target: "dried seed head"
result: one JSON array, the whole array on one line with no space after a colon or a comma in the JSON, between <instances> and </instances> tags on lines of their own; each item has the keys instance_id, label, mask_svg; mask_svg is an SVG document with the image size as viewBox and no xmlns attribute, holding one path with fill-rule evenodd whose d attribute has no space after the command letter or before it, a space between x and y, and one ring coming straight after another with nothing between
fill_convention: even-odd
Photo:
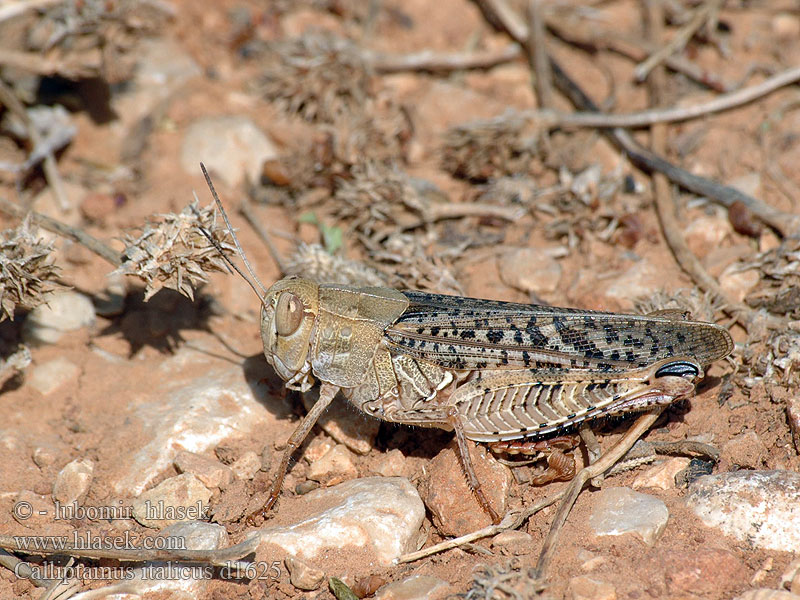
<instances>
[{"instance_id":1,"label":"dried seed head","mask_svg":"<svg viewBox=\"0 0 800 600\"><path fill-rule=\"evenodd\" d=\"M744 299L751 307L764 309L774 314L784 315L793 319L800 319L800 242L796 239L787 239L777 247L758 255L751 260L741 265L741 271L754 268L762 275L759 285Z\"/></svg>"},{"instance_id":2,"label":"dried seed head","mask_svg":"<svg viewBox=\"0 0 800 600\"><path fill-rule=\"evenodd\" d=\"M530 173L532 160L541 154L541 133L535 121L516 113L511 112L500 117L488 120L477 121L453 127L446 133L441 153L442 168L456 177L479 181L483 181L508 175Z\"/></svg>"},{"instance_id":3,"label":"dried seed head","mask_svg":"<svg viewBox=\"0 0 800 600\"><path fill-rule=\"evenodd\" d=\"M16 305L31 309L47 301L45 294L61 287L54 281L59 269L47 259L53 249L53 245L36 237L36 229L31 224L30 219L26 218L18 228L0 233L0 323L7 318L13 320Z\"/></svg>"},{"instance_id":4,"label":"dried seed head","mask_svg":"<svg viewBox=\"0 0 800 600\"><path fill-rule=\"evenodd\" d=\"M216 212L213 205L199 210L195 201L178 215L172 213L161 215L159 223L148 223L138 237L128 235L125 239L126 247L123 253L123 264L114 273L136 276L145 281L145 301L163 287L173 289L193 300L195 288L207 281L206 274L212 272L227 272L227 267L217 248L209 242L202 230L206 230L226 255L232 256L237 253L228 230L216 223Z\"/></svg>"},{"instance_id":5,"label":"dried seed head","mask_svg":"<svg viewBox=\"0 0 800 600\"><path fill-rule=\"evenodd\" d=\"M346 39L320 34L307 34L300 37L275 44L269 54L270 60L265 69L260 89L267 99L276 102L286 113L295 114L308 121L330 123L342 116L362 113L371 91L372 75L369 65L357 47Z\"/></svg>"}]
</instances>

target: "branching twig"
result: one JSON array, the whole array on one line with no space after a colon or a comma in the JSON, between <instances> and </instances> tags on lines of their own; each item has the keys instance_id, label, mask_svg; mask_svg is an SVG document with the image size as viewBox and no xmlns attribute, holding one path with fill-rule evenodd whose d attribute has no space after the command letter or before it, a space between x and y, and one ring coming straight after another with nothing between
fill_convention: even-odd
<instances>
[{"instance_id":1,"label":"branching twig","mask_svg":"<svg viewBox=\"0 0 800 600\"><path fill-rule=\"evenodd\" d=\"M81 230L34 211L28 211L0 196L0 211L4 212L19 219L24 219L26 215L30 214L32 221L47 230L81 244L117 268L122 262L120 253L115 251L98 239Z\"/></svg>"},{"instance_id":2,"label":"branching twig","mask_svg":"<svg viewBox=\"0 0 800 600\"><path fill-rule=\"evenodd\" d=\"M545 43L545 24L540 0L529 0L528 5L529 35L527 50L528 61L534 74L534 89L540 109L551 109L555 106L552 87L552 77L549 60Z\"/></svg>"},{"instance_id":3,"label":"branching twig","mask_svg":"<svg viewBox=\"0 0 800 600\"><path fill-rule=\"evenodd\" d=\"M43 161L43 168L46 180L51 188L60 208L65 211L69 208L69 203L54 155L51 151L45 148L43 139L38 130L31 120L24 107L11 89L0 80L0 102L6 106L20 119L27 129L34 148L44 152Z\"/></svg>"},{"instance_id":4,"label":"branching twig","mask_svg":"<svg viewBox=\"0 0 800 600\"><path fill-rule=\"evenodd\" d=\"M619 128L601 130L614 145L621 149L636 166L648 172L660 172L665 174L671 181L692 192L728 207L737 201L742 202L755 215L786 238L800 232L800 217L776 209L736 189L693 174L671 163L662 157L645 149L634 140L627 131ZM527 26L507 5L504 0L477 0L485 9L497 19L511 36L521 44L525 44L527 39ZM551 67L553 71L555 85L579 109L593 112L597 111L597 106L551 57Z\"/></svg>"},{"instance_id":5,"label":"branching twig","mask_svg":"<svg viewBox=\"0 0 800 600\"><path fill-rule=\"evenodd\" d=\"M655 422L663 410L663 406L639 417L626 433L620 441L594 463L582 469L562 492L563 500L552 522L550 531L543 545L536 567L538 578L544 579L546 572L555 549L560 531L575 501L586 482L607 471L625 455L635 443Z\"/></svg>"},{"instance_id":6,"label":"branching twig","mask_svg":"<svg viewBox=\"0 0 800 600\"><path fill-rule=\"evenodd\" d=\"M671 40L653 53L635 68L634 75L638 81L643 81L654 67L662 62L670 55L681 50L714 12L718 11L724 0L707 0L695 10L691 19L675 34Z\"/></svg>"},{"instance_id":7,"label":"branching twig","mask_svg":"<svg viewBox=\"0 0 800 600\"><path fill-rule=\"evenodd\" d=\"M563 114L544 112L532 112L533 118L539 118L552 127L638 128L660 123L685 121L742 106L786 86L800 81L800 67L796 67L769 78L761 83L719 96L710 101L690 106L648 110L625 114L610 114L595 112L577 112L569 114Z\"/></svg>"}]
</instances>

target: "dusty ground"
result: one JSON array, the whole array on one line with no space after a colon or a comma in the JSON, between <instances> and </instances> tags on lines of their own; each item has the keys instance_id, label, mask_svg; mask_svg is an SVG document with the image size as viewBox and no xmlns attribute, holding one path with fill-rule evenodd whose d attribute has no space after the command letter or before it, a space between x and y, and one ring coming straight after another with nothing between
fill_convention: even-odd
<instances>
[{"instance_id":1,"label":"dusty ground","mask_svg":"<svg viewBox=\"0 0 800 600\"><path fill-rule=\"evenodd\" d=\"M634 298L693 288L666 245L654 210L651 178L630 165L594 130L554 133L521 158L492 156L493 168L468 175L447 166L441 144L449 127L537 106L526 61L519 59L493 68L440 75L414 72L370 76L362 89L355 74L336 75L375 98L322 100L311 95L300 110L318 105L306 121L284 109L305 90L296 74L270 87L263 82L276 43L315 29L346 36L362 47L393 53L499 49L509 40L488 24L474 4L460 0L374 3L375 15L359 2L174 2L174 17L161 20L149 33L138 31L124 51L130 59L145 38L167 40L198 63L198 72L163 98L135 97L122 81L112 81L113 112L101 119L102 97L64 78L53 100L67 104L78 133L58 157L58 167L78 203L65 215L43 201L33 207L81 227L121 251L120 236L155 213L178 212L191 200L192 189L208 198L199 168L187 173L180 163L184 134L201 117L229 115L249 116L275 143L280 159L269 163L265 176L253 189L255 214L273 230L289 234L276 240L283 257L295 252L294 240L324 244L322 229L343 235L341 254L376 267L391 285L521 302L536 301L593 309L634 310ZM31 388L23 375L5 380L0 398L5 428L26 441L6 450L0 470L3 494L24 489L49 495L57 471L75 457L93 456L98 464L89 498L99 503L110 496L102 477L115 468L95 452L114 431L129 399L152 386L152 375L170 353L194 345L214 349L219 361L242 361L215 338L215 331L244 356L259 355L258 300L236 278L214 274L193 306L169 290L143 305L141 285L131 280L124 313L63 337L57 344L32 348L34 366L63 355L80 367L80 377L46 396ZM553 563L549 592L559 598L592 555L609 557L599 572L613 575L618 598L727 598L753 586L753 575L770 564L757 584L775 588L790 555L754 550L705 530L682 504L683 488L655 492L671 508L670 526L653 548L629 537L585 542L592 494L584 492L566 526ZM799 190L800 128L796 88L785 88L750 105L713 116L668 126L668 158L692 172L726 183L734 182L773 207L796 214ZM719 447L744 433L755 432L760 442L752 468L798 470L800 463L785 414L792 379L779 368L746 386L745 378L765 375L757 359L781 358L786 348L767 354L770 333L752 334L720 311L711 312L748 351L711 367L697 397L667 412L650 439L680 439L696 436ZM727 3L712 37L692 41L682 55L727 83L748 85L800 62L800 4L787 2ZM494 214L427 220L425 211L401 205L396 195L373 203L388 216L368 215L361 195L344 195L333 174L352 181L366 159L391 161L406 174L430 181L439 190L421 195L424 202L472 202L490 179L514 173L531 179L515 183L521 194L501 193L480 202L520 208L520 217L507 221ZM771 297L770 282L725 269L778 246L781 238L767 226L749 236L735 231L722 207L677 193L680 223L694 253L738 301L760 290ZM646 88L633 81L631 60L611 51L589 52L549 35L548 49L606 110L623 113L648 108ZM560 4L551 17L566 30L595 31L600 39L642 38L641 3L623 0L584 7ZM421 572L451 582L455 594L469 591L476 566L507 564L511 557L457 550L380 573L388 582ZM399 448L419 470L449 442L448 434L381 428L376 448L356 463L362 475L389 449ZM55 256L63 282L88 295L103 293L111 267L102 259L75 245L60 244ZM278 265L237 212L246 186L230 186L212 171L252 263L267 285L282 276ZM235 453L283 443L302 408L297 396L280 401L275 429L260 431L258 439L233 443ZM213 598L283 598L301 594L285 581L271 588L216 581L207 592ZM663 105L695 104L715 94L671 71ZM514 559L521 572L534 564L552 513L546 511L523 526L535 542ZM40 171L18 181L6 173L0 195L27 202L45 185ZM0 349L8 356L20 340L24 311L0 325ZM551 251L536 254L550 270L546 276L504 257L517 247ZM39 592L2 570L0 597L36 598ZM580 196L565 185L594 164L603 169ZM40 468L29 457L37 440L45 440L56 458ZM23 160L24 152L8 136L0 141L3 160ZM514 488L511 502L532 502L548 489ZM355 142L365 114L375 115L371 142ZM278 395L279 382L257 358L250 367L262 370ZM701 577L695 582L685 560L699 555ZM136 448L128 439L116 449L119 462ZM614 476L613 485L630 485L636 471ZM725 452L717 470L741 467ZM284 493L291 494L302 472L291 474ZM15 523L3 513L0 529L10 531ZM365 178L375 188L389 171ZM312 212L324 228L299 219ZM112 368L99 351L119 357ZM247 529L231 523L230 532L240 535ZM356 147L350 153L335 146L349 142ZM622 430L607 427L606 442ZM4 229L17 223L2 216ZM560 97L555 106L572 110ZM429 542L442 539L433 529Z\"/></svg>"}]
</instances>

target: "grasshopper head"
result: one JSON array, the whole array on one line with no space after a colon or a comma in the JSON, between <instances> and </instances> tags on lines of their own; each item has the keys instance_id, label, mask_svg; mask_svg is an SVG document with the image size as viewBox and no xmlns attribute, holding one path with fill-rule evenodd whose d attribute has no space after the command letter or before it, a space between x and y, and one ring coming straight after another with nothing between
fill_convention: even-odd
<instances>
[{"instance_id":1,"label":"grasshopper head","mask_svg":"<svg viewBox=\"0 0 800 600\"><path fill-rule=\"evenodd\" d=\"M304 279L289 277L276 282L265 295L261 313L261 332L265 357L283 380L289 381L296 377L304 368L310 348L315 321L319 311L319 286L314 282Z\"/></svg>"}]
</instances>

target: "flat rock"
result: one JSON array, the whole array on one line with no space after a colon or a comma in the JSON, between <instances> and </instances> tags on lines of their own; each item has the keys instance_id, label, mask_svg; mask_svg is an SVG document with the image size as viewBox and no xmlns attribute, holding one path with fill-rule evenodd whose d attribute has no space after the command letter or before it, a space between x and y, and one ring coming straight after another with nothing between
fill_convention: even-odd
<instances>
[{"instance_id":1,"label":"flat rock","mask_svg":"<svg viewBox=\"0 0 800 600\"><path fill-rule=\"evenodd\" d=\"M34 308L28 315L23 326L23 337L28 344L52 344L56 342L66 333L94 324L96 317L94 306L88 297L77 292L65 291L51 294L47 303Z\"/></svg>"},{"instance_id":2,"label":"flat rock","mask_svg":"<svg viewBox=\"0 0 800 600\"><path fill-rule=\"evenodd\" d=\"M154 488L143 493L132 502L132 514L135 520L145 527L158 528L184 521L189 521L208 518L208 503L211 497L211 491L207 488L192 474L185 473L180 475L166 479Z\"/></svg>"},{"instance_id":3,"label":"flat rock","mask_svg":"<svg viewBox=\"0 0 800 600\"><path fill-rule=\"evenodd\" d=\"M261 398L267 395L262 384L249 385L240 367L224 368L205 368L202 376L189 374L181 376L175 373L193 370L183 361L186 357L179 354L163 365L154 378L161 384L131 400L131 412L108 440L109 445L139 448L127 461L120 461L117 471L109 474L109 483L117 494L137 496L166 469L170 467L178 453L183 450L200 454L215 447L223 440L254 435L275 423L276 419L253 394L255 390Z\"/></svg>"},{"instance_id":4,"label":"flat rock","mask_svg":"<svg viewBox=\"0 0 800 600\"><path fill-rule=\"evenodd\" d=\"M452 442L432 460L427 470L428 476L421 488L422 497L432 514L434 523L443 535L458 536L466 534L491 524L491 519L481 506L469 487L455 449L455 442ZM489 503L499 515L504 515L506 508L506 498L512 479L511 470L494 459L485 448L471 445L472 462L483 492Z\"/></svg>"},{"instance_id":5,"label":"flat rock","mask_svg":"<svg viewBox=\"0 0 800 600\"><path fill-rule=\"evenodd\" d=\"M293 500L282 500L281 505L285 511L299 506L305 515L291 525L262 528L260 549L269 552L270 545L279 547L279 553L292 555L329 573L337 572L349 563L342 561L353 552L366 556L369 562L387 566L398 556L415 548L426 511L416 489L407 479L374 477L349 481L330 488L319 489Z\"/></svg>"},{"instance_id":6,"label":"flat rock","mask_svg":"<svg viewBox=\"0 0 800 600\"><path fill-rule=\"evenodd\" d=\"M596 536L612 536L628 534L635 534L649 545L653 545L665 528L669 517L669 512L665 504L658 498L622 487L603 489L596 494L592 513L589 518L589 524Z\"/></svg>"},{"instance_id":7,"label":"flat rock","mask_svg":"<svg viewBox=\"0 0 800 600\"><path fill-rule=\"evenodd\" d=\"M197 120L190 125L184 137L181 153L181 164L187 174L196 175L199 171L199 163L203 162L209 170L231 187L235 187L246 181L255 182L259 176L264 161L278 158L278 153L271 141L248 117L233 116L204 117Z\"/></svg>"},{"instance_id":8,"label":"flat rock","mask_svg":"<svg viewBox=\"0 0 800 600\"><path fill-rule=\"evenodd\" d=\"M687 503L705 525L757 548L790 552L800 552L800 495L800 474L790 471L775 470L771 471L739 471L701 477L691 484Z\"/></svg>"},{"instance_id":9,"label":"flat rock","mask_svg":"<svg viewBox=\"0 0 800 600\"><path fill-rule=\"evenodd\" d=\"M230 468L238 479L245 481L251 480L260 469L262 464L261 457L254 451L251 450L246 452L230 465Z\"/></svg>"}]
</instances>

